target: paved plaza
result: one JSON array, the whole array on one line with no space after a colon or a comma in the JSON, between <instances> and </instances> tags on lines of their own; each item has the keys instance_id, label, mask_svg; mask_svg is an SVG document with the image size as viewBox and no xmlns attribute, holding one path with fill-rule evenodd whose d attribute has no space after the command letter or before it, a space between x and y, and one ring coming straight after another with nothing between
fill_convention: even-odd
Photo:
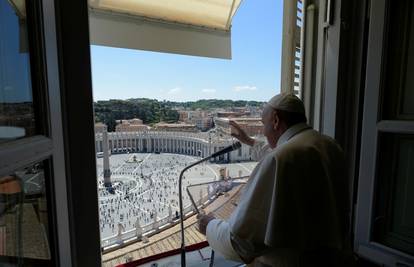
<instances>
[{"instance_id":1,"label":"paved plaza","mask_svg":"<svg viewBox=\"0 0 414 267\"><path fill-rule=\"evenodd\" d=\"M178 214L178 178L182 168L201 158L186 155L163 153L159 154L153 153L131 153L129 154L116 154L110 156L111 176L113 186L116 194L111 194L103 187L103 158L97 158L97 168L99 203L101 240L115 235L121 230L122 232L135 229L137 225L141 227ZM221 169L225 167L228 175L232 178L249 175L255 166L257 162L244 162L224 164L205 163L195 167L186 172L183 179L184 207L190 206L190 201L185 189L189 185L215 181L219 179ZM196 199L208 194L208 187L197 187Z\"/></svg>"}]
</instances>

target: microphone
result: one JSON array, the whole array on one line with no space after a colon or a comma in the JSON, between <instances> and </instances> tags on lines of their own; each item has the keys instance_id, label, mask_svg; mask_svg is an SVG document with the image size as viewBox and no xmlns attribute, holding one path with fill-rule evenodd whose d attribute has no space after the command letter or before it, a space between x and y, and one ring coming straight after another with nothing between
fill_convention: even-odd
<instances>
[{"instance_id":1,"label":"microphone","mask_svg":"<svg viewBox=\"0 0 414 267\"><path fill-rule=\"evenodd\" d=\"M223 149L216 152L211 155L210 158L214 158L227 153L231 152L240 148L241 147L241 143L240 142L236 142L231 145L224 148Z\"/></svg>"}]
</instances>

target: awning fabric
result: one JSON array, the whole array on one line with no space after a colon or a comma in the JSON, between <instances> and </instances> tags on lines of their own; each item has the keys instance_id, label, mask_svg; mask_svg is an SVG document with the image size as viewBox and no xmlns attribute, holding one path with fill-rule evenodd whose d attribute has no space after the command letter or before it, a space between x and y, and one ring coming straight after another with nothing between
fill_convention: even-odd
<instances>
[{"instance_id":1,"label":"awning fabric","mask_svg":"<svg viewBox=\"0 0 414 267\"><path fill-rule=\"evenodd\" d=\"M92 44L116 47L164 52L220 58L231 58L231 22L242 0L89 0L90 12L90 35Z\"/></svg>"},{"instance_id":2,"label":"awning fabric","mask_svg":"<svg viewBox=\"0 0 414 267\"><path fill-rule=\"evenodd\" d=\"M105 0L93 1L88 2L92 8L99 10L104 10L116 13L126 14L134 16L135 15L148 18L157 19L169 22L174 22L198 26L222 30L229 30L231 21L237 9L240 4L241 0Z\"/></svg>"},{"instance_id":3,"label":"awning fabric","mask_svg":"<svg viewBox=\"0 0 414 267\"><path fill-rule=\"evenodd\" d=\"M14 9L17 15L21 19L25 19L26 17L26 8L25 1L23 0L9 0L9 2Z\"/></svg>"}]
</instances>

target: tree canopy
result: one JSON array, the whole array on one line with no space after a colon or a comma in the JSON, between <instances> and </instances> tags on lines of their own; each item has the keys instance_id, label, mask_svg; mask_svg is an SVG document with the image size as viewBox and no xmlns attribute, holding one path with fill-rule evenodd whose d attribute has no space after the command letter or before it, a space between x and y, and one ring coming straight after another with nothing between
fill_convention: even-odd
<instances>
[{"instance_id":1,"label":"tree canopy","mask_svg":"<svg viewBox=\"0 0 414 267\"><path fill-rule=\"evenodd\" d=\"M144 124L153 124L161 121L171 123L177 122L179 117L178 113L174 108L181 107L191 110L201 109L205 110L220 108L243 107L247 105L252 106L261 106L264 102L237 100L239 101L214 99L183 102L159 101L154 99L138 98L122 100L113 99L94 102L95 117L95 121L105 123L108 127L108 131L115 131L116 120L126 120L136 118L138 118L142 120Z\"/></svg>"}]
</instances>

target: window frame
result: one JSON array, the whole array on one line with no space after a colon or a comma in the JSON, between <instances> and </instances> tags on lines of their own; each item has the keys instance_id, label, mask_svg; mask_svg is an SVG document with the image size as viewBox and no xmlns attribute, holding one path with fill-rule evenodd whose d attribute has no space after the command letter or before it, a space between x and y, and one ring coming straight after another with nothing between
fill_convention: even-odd
<instances>
[{"instance_id":1,"label":"window frame","mask_svg":"<svg viewBox=\"0 0 414 267\"><path fill-rule=\"evenodd\" d=\"M374 241L371 238L373 230L372 222L374 213L376 176L378 160L378 155L379 135L381 132L402 133L407 133L414 134L414 130L413 123L394 121L380 120L381 99L381 92L383 85L387 24L387 0L370 1L370 17L367 56L363 118L359 175L356 210L355 227L355 235L354 244L355 250L360 256L386 266L411 266L414 262L414 256L412 256Z\"/></svg>"},{"instance_id":2,"label":"window frame","mask_svg":"<svg viewBox=\"0 0 414 267\"><path fill-rule=\"evenodd\" d=\"M41 134L0 144L0 176L7 175L19 169L40 161L49 160L45 169L46 181L46 194L48 209L48 216L50 231L49 243L51 252L51 260L46 260L52 265L72 266L71 256L69 219L66 184L64 149L60 101L56 101L60 96L56 42L56 34L54 8L54 0L45 0L43 1L26 1L26 7L30 48L30 60L31 80L33 92L33 104L36 105L35 111L36 125ZM36 264L37 260L33 259L26 259L32 264Z\"/></svg>"}]
</instances>

